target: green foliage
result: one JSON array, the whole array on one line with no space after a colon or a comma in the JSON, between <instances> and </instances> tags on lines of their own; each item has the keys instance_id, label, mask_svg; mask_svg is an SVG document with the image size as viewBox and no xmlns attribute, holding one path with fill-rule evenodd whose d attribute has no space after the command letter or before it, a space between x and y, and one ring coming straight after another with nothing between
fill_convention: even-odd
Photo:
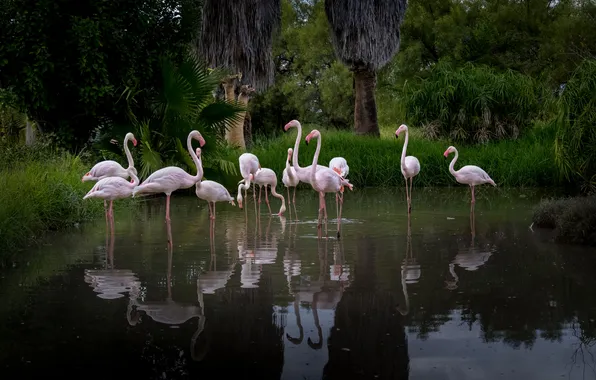
<instances>
[{"instance_id":1,"label":"green foliage","mask_svg":"<svg viewBox=\"0 0 596 380\"><path fill-rule=\"evenodd\" d=\"M61 143L72 150L80 148L98 126L123 117L123 110L116 101L125 86L146 90L142 93L148 97L159 76L159 56L172 55L178 60L194 38L199 27L200 3L194 0L104 1L98 0L66 1L0 0L2 11L0 15L0 86L11 89L16 96L18 109L40 123L44 132L55 132Z\"/></svg>"},{"instance_id":2,"label":"green foliage","mask_svg":"<svg viewBox=\"0 0 596 380\"><path fill-rule=\"evenodd\" d=\"M457 69L448 64L440 63L434 67L427 78L418 78L405 84L402 94L406 120L413 125L422 126L424 135L429 138L448 137L454 141L486 143L491 140L509 138L516 139L520 133L532 125L533 119L538 115L541 93L535 82L531 77L510 71L499 73L488 67L469 64Z\"/></svg>"},{"instance_id":3,"label":"green foliage","mask_svg":"<svg viewBox=\"0 0 596 380\"><path fill-rule=\"evenodd\" d=\"M553 164L554 159L552 145L554 133L550 125L526 135L516 141L500 141L478 146L458 146L460 156L455 169L468 164L478 165L487 171L499 186L526 187L557 186L561 185L557 171ZM322 146L319 164L327 166L332 157L340 156L346 158L350 167L349 179L357 188L367 186L391 187L404 185L404 180L400 170L400 162L403 143L403 137L398 140L394 137L381 139L355 136L351 132L320 129L322 134ZM417 131L411 130L407 154L416 156L421 164L421 171L414 181L414 186L459 186L448 170L449 160L445 160L443 153L452 141L440 139L431 141L415 137ZM278 174L280 183L288 148L294 146L296 133L292 128L292 132L275 139L263 139L256 142L252 152L258 156L262 167L270 168ZM313 144L307 146L302 140L299 151L300 166L311 165L315 148ZM227 158L231 161L237 161L238 154L230 152ZM305 126L302 138L312 129L317 126Z\"/></svg>"},{"instance_id":4,"label":"green foliage","mask_svg":"<svg viewBox=\"0 0 596 380\"><path fill-rule=\"evenodd\" d=\"M567 243L582 244L596 246L596 196L582 197L542 201L534 210L533 221L537 227L556 229L555 234L555 241L562 243Z\"/></svg>"},{"instance_id":5,"label":"green foliage","mask_svg":"<svg viewBox=\"0 0 596 380\"><path fill-rule=\"evenodd\" d=\"M558 112L556 123L558 130L555 147L557 165L562 175L568 180L573 182L578 181L585 192L596 192L596 60L587 60L577 68L572 77L566 84L561 95L557 100Z\"/></svg>"},{"instance_id":6,"label":"green foliage","mask_svg":"<svg viewBox=\"0 0 596 380\"><path fill-rule=\"evenodd\" d=\"M29 147L2 144L0 148L0 159L2 163L0 170L0 228L0 253L0 261L9 260L16 250L29 241L34 240L41 232L62 228L100 215L103 208L103 203L81 199L90 188L88 183L81 183L81 176L90 169L77 156L52 150L46 146L37 146Z\"/></svg>"},{"instance_id":7,"label":"green foliage","mask_svg":"<svg viewBox=\"0 0 596 380\"><path fill-rule=\"evenodd\" d=\"M218 146L217 135L225 126L225 122L233 121L242 110L236 105L214 99L212 94L219 84L223 74L218 71L209 70L199 59L188 54L178 66L168 59L162 60L162 78L157 95L144 107L135 101L137 90L129 88L122 94L129 106L129 117L132 124L133 133L137 136L140 143L138 158L139 175L142 179L164 166L175 165L182 167L190 172L196 172L196 168L189 155L186 145L187 136L191 130L198 129L206 140L204 151L208 153ZM110 141L115 135L124 136L131 127L125 124L109 130L100 136L98 145L106 149L116 149ZM211 169L216 168L230 172L230 165L221 162L205 161L204 166Z\"/></svg>"}]
</instances>

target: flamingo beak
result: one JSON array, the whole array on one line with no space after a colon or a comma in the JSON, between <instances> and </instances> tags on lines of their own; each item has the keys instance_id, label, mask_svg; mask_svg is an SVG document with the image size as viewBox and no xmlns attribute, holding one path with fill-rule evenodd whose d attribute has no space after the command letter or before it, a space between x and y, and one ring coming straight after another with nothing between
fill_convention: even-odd
<instances>
[{"instance_id":1,"label":"flamingo beak","mask_svg":"<svg viewBox=\"0 0 596 380\"><path fill-rule=\"evenodd\" d=\"M283 130L284 128L284 132L287 132L288 131L290 127L290 123L288 123L284 126Z\"/></svg>"},{"instance_id":2,"label":"flamingo beak","mask_svg":"<svg viewBox=\"0 0 596 380\"><path fill-rule=\"evenodd\" d=\"M445 158L447 158L450 152L448 151L450 150L446 150L443 155L444 155Z\"/></svg>"},{"instance_id":3,"label":"flamingo beak","mask_svg":"<svg viewBox=\"0 0 596 380\"><path fill-rule=\"evenodd\" d=\"M131 140L133 141L133 146L135 146L136 148L137 144L137 140L135 139Z\"/></svg>"},{"instance_id":4,"label":"flamingo beak","mask_svg":"<svg viewBox=\"0 0 596 380\"><path fill-rule=\"evenodd\" d=\"M203 137L201 135L198 140L199 140L200 147L203 147L205 144L206 143Z\"/></svg>"},{"instance_id":5,"label":"flamingo beak","mask_svg":"<svg viewBox=\"0 0 596 380\"><path fill-rule=\"evenodd\" d=\"M397 138L399 138L399 131L396 131L395 136Z\"/></svg>"}]
</instances>

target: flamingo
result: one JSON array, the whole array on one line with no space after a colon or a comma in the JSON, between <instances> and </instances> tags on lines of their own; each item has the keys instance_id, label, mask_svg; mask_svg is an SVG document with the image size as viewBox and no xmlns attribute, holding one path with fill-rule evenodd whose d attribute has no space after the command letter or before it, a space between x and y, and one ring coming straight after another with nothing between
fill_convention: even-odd
<instances>
[{"instance_id":1,"label":"flamingo","mask_svg":"<svg viewBox=\"0 0 596 380\"><path fill-rule=\"evenodd\" d=\"M137 173L132 156L128 147L128 141L132 140L134 146L137 146L137 141L133 134L129 132L125 136L123 145L128 162L128 168L124 169L118 162L111 160L107 160L100 162L93 166L91 170L82 177L82 182L93 181L98 181L105 178L112 177L121 177L125 179L129 178L129 173L127 169L133 169L136 176ZM104 199L104 207L107 215L107 205ZM112 208L112 203L110 203L110 208Z\"/></svg>"},{"instance_id":2,"label":"flamingo","mask_svg":"<svg viewBox=\"0 0 596 380\"><path fill-rule=\"evenodd\" d=\"M412 156L406 156L406 151L408 143L409 137L408 127L404 123L395 131L396 138L399 138L399 134L405 130L406 135L405 140L402 151L401 160L401 171L404 177L406 184L406 192L408 207L408 212L411 212L411 196L413 179L420 171L420 165L419 161L416 157ZM408 179L410 179L410 189L408 193Z\"/></svg>"},{"instance_id":3,"label":"flamingo","mask_svg":"<svg viewBox=\"0 0 596 380\"><path fill-rule=\"evenodd\" d=\"M349 167L345 158L341 157L335 157L330 160L329 164L329 168L337 172L341 177L346 178L349 172Z\"/></svg>"},{"instance_id":4,"label":"flamingo","mask_svg":"<svg viewBox=\"0 0 596 380\"><path fill-rule=\"evenodd\" d=\"M290 198L290 187L294 188L293 198L293 202L295 205L295 201L296 187L298 186L299 182L295 169L290 165L290 161L293 153L293 149L289 147L288 151L288 155L286 161L286 166L282 173L282 183L286 186L288 195L288 203Z\"/></svg>"},{"instance_id":5,"label":"flamingo","mask_svg":"<svg viewBox=\"0 0 596 380\"><path fill-rule=\"evenodd\" d=\"M153 173L142 183L138 186L134 188L132 195L147 193L165 193L167 197L166 200L166 221L170 221L170 198L173 191L180 189L187 189L194 185L201 180L202 176L199 169L200 163L192 147L192 139L198 140L201 147L205 144L205 140L197 130L192 130L187 137L187 148L197 168L197 175L193 176L189 174L179 167L171 166L160 169Z\"/></svg>"},{"instance_id":6,"label":"flamingo","mask_svg":"<svg viewBox=\"0 0 596 380\"><path fill-rule=\"evenodd\" d=\"M465 184L470 186L472 198L471 203L475 205L475 186L488 183L496 187L497 185L483 169L474 165L467 165L461 168L457 171L454 170L454 165L458 158L458 150L453 146L449 146L444 153L446 159L450 153L455 153L455 155L449 166L449 171L455 178L458 183Z\"/></svg>"},{"instance_id":7,"label":"flamingo","mask_svg":"<svg viewBox=\"0 0 596 380\"><path fill-rule=\"evenodd\" d=\"M215 221L215 203L218 202L228 201L235 206L234 200L226 188L222 185L214 181L208 180L203 181L196 182L196 194L198 198L208 201L209 209L210 219ZM196 154L199 160L200 175L202 176L203 172L201 154L201 148L196 148Z\"/></svg>"},{"instance_id":8,"label":"flamingo","mask_svg":"<svg viewBox=\"0 0 596 380\"><path fill-rule=\"evenodd\" d=\"M277 179L276 175L274 171L268 168L260 168L253 177L251 173L251 180L253 180L255 184L259 186L260 189L259 194L259 204L261 201L261 189L263 185L265 188L265 196L267 205L271 214L271 210L267 193L267 186L269 185L271 188L271 194L278 198L283 202L277 215L282 216L286 210L285 201L284 197L276 192Z\"/></svg>"},{"instance_id":9,"label":"flamingo","mask_svg":"<svg viewBox=\"0 0 596 380\"><path fill-rule=\"evenodd\" d=\"M109 177L99 180L87 194L82 199L95 198L104 199L104 204L107 199L110 201L110 206L106 213L108 217L113 218L113 201L119 199L127 198L131 196L135 187L140 183L134 169L129 167L126 171L129 176L133 179L130 181L121 177Z\"/></svg>"},{"instance_id":10,"label":"flamingo","mask_svg":"<svg viewBox=\"0 0 596 380\"><path fill-rule=\"evenodd\" d=\"M317 171L317 163L321 148L321 135L319 131L315 129L305 137L307 145L312 138L317 138L317 146L311 167L311 185L315 191L319 193L320 204L319 211L319 221L318 228L321 229L321 212L324 211L325 224L327 221L327 215L325 201L325 193L336 193L337 223L337 237L340 238L340 230L341 212L343 204L343 190L346 185L351 191L354 187L345 179L338 175L336 171L325 167Z\"/></svg>"},{"instance_id":11,"label":"flamingo","mask_svg":"<svg viewBox=\"0 0 596 380\"><path fill-rule=\"evenodd\" d=\"M239 163L241 175L244 179L239 182L237 198L239 208L243 208L242 207L243 198L241 192L242 188L245 192L245 197L247 197L247 190L250 186L251 182L251 173L252 175L256 174L257 170L261 168L259 161L256 155L249 153L243 153L239 158ZM255 210L256 208L256 195L255 186L253 183L253 197L255 200Z\"/></svg>"},{"instance_id":12,"label":"flamingo","mask_svg":"<svg viewBox=\"0 0 596 380\"><path fill-rule=\"evenodd\" d=\"M310 165L304 168L300 167L298 161L298 153L300 141L302 134L302 126L298 120L293 120L284 125L284 131L288 131L290 128L294 127L298 129L298 131L293 152L293 167L298 177L299 181L304 183L311 184L311 174L310 176L311 169ZM316 168L317 171L324 169L329 169L326 167L321 165L317 165Z\"/></svg>"}]
</instances>

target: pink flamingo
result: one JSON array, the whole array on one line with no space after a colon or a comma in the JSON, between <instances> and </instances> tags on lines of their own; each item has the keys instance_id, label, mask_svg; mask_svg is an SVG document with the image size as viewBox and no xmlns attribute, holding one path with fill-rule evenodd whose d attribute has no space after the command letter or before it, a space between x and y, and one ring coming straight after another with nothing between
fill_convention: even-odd
<instances>
[{"instance_id":1,"label":"pink flamingo","mask_svg":"<svg viewBox=\"0 0 596 380\"><path fill-rule=\"evenodd\" d=\"M458 158L458 152L456 148L450 145L444 153L446 159L450 153L455 153L455 155L449 166L449 171L455 178L458 183L469 185L471 189L472 198L471 203L475 205L475 186L488 183L496 187L496 184L484 170L477 166L473 165L467 165L461 168L457 171L454 170L454 165Z\"/></svg>"},{"instance_id":2,"label":"pink flamingo","mask_svg":"<svg viewBox=\"0 0 596 380\"><path fill-rule=\"evenodd\" d=\"M131 139L135 147L137 145L137 141L133 134L129 132L125 136L123 146L124 144L124 149L128 162L128 168L124 169L118 162L111 160L107 160L100 162L93 166L91 170L82 177L82 182L93 181L98 181L110 177L120 177L126 179L130 176L128 169L133 169L136 176L137 172L135 167L134 169L134 162L128 146L128 143ZM107 205L104 199L104 206L107 214ZM112 204L110 201L110 208L112 208Z\"/></svg>"},{"instance_id":3,"label":"pink flamingo","mask_svg":"<svg viewBox=\"0 0 596 380\"><path fill-rule=\"evenodd\" d=\"M293 120L284 125L284 131L288 131L290 128L295 127L298 131L293 152L293 168L297 175L300 182L311 184L311 174L310 176L311 169L310 165L304 168L300 167L298 161L298 153L300 141L302 133L302 126L298 120ZM327 167L320 165L316 165L316 170L328 169Z\"/></svg>"},{"instance_id":4,"label":"pink flamingo","mask_svg":"<svg viewBox=\"0 0 596 380\"><path fill-rule=\"evenodd\" d=\"M247 190L250 186L252 180L251 175L256 174L257 170L261 168L259 161L256 155L249 153L243 153L239 158L239 163L241 175L244 179L239 182L237 200L240 209L243 207L243 199L241 191L243 189L245 192L245 199L247 196ZM253 183L253 197L255 201L255 210L256 208L256 193L255 186Z\"/></svg>"},{"instance_id":5,"label":"pink flamingo","mask_svg":"<svg viewBox=\"0 0 596 380\"><path fill-rule=\"evenodd\" d=\"M341 177L346 178L349 172L349 167L345 158L341 157L335 157L330 160L329 164L329 168L332 169L338 173Z\"/></svg>"},{"instance_id":6,"label":"pink flamingo","mask_svg":"<svg viewBox=\"0 0 596 380\"><path fill-rule=\"evenodd\" d=\"M320 201L319 212L319 221L318 228L321 229L321 212L324 212L325 224L327 224L327 215L325 201L325 193L336 193L337 222L337 237L340 238L340 230L341 214L343 203L343 190L346 185L351 191L354 187L345 179L339 176L337 172L329 168L324 167L324 169L317 170L317 163L321 148L321 135L319 131L315 129L306 136L307 145L312 138L317 138L317 146L311 167L311 184L314 190L318 192Z\"/></svg>"},{"instance_id":7,"label":"pink flamingo","mask_svg":"<svg viewBox=\"0 0 596 380\"><path fill-rule=\"evenodd\" d=\"M127 172L133 180L129 181L121 177L109 177L99 180L87 194L82 199L94 198L98 198L110 201L110 206L107 212L107 216L113 220L113 201L119 199L130 197L135 187L139 184L139 180L137 176L134 172L133 168L128 168Z\"/></svg>"},{"instance_id":8,"label":"pink flamingo","mask_svg":"<svg viewBox=\"0 0 596 380\"><path fill-rule=\"evenodd\" d=\"M170 198L173 191L180 189L186 189L191 187L201 180L203 174L199 172L200 163L192 147L192 139L198 140L201 147L205 144L205 140L197 130L194 130L189 133L187 140L187 148L197 168L197 175L193 176L189 174L179 167L171 166L160 169L153 173L142 183L138 186L134 188L132 195L134 198L136 194L166 193L166 221L170 221Z\"/></svg>"},{"instance_id":9,"label":"pink flamingo","mask_svg":"<svg viewBox=\"0 0 596 380\"><path fill-rule=\"evenodd\" d=\"M282 216L286 210L285 201L284 197L276 192L277 179L276 175L274 171L268 168L260 168L253 177L251 173L251 180L253 180L255 184L259 186L259 204L261 201L261 189L264 185L265 189L265 196L267 205L270 213L271 211L267 193L267 186L270 186L272 195L282 200L282 204L279 211L277 215Z\"/></svg>"},{"instance_id":10,"label":"pink flamingo","mask_svg":"<svg viewBox=\"0 0 596 380\"><path fill-rule=\"evenodd\" d=\"M196 193L197 197L208 202L209 208L210 219L215 221L215 206L216 202L221 202L226 201L235 206L234 200L226 188L222 185L214 181L209 180L201 181L201 180L196 183ZM199 160L200 176L202 178L203 173L201 153L201 148L196 148L196 154Z\"/></svg>"},{"instance_id":11,"label":"pink flamingo","mask_svg":"<svg viewBox=\"0 0 596 380\"><path fill-rule=\"evenodd\" d=\"M404 177L406 184L406 192L408 207L408 212L411 212L411 197L413 178L420 173L420 165L419 161L416 157L412 156L406 156L406 150L408 145L409 137L408 127L404 123L395 131L396 138L399 138L399 134L405 130L406 135L405 140L402 151L401 160L401 171ZM408 193L408 179L410 179L410 189Z\"/></svg>"}]
</instances>

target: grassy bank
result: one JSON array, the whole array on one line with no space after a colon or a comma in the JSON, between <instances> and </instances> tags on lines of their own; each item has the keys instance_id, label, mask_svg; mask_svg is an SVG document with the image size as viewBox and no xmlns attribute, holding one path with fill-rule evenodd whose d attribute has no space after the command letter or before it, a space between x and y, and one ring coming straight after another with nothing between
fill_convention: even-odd
<instances>
[{"instance_id":1,"label":"grassy bank","mask_svg":"<svg viewBox=\"0 0 596 380\"><path fill-rule=\"evenodd\" d=\"M5 262L14 257L15 251L40 237L46 231L59 229L101 215L103 208L103 202L83 201L82 197L91 188L90 183L81 183L81 176L90 168L77 157L67 154L59 154L45 149L41 150L21 148L0 147L5 148L0 155L3 163L0 169L0 246L0 262Z\"/></svg>"},{"instance_id":2,"label":"grassy bank","mask_svg":"<svg viewBox=\"0 0 596 380\"><path fill-rule=\"evenodd\" d=\"M558 186L562 185L554 162L554 131L547 127L537 127L520 139L489 143L485 145L456 145L460 155L455 169L468 164L478 165L487 171L499 186L522 187ZM322 147L318 164L328 165L330 159L336 156L341 156L347 159L350 169L348 177L355 186L403 186L404 182L399 166L404 138L396 139L393 133L383 133L381 139L354 136L351 132L322 130ZM452 142L445 140L429 140L421 138L417 130L411 130L407 154L416 156L421 164L421 171L414 182L414 186L448 186L457 184L447 169L452 156L445 160L443 153ZM251 152L257 155L262 166L274 169L281 181L281 173L284 168L288 148L293 147L296 136L296 130L292 129L285 134L274 139L264 139L257 141ZM300 166L310 165L316 148L316 143L307 146L304 141L305 135L315 127L305 125L299 152ZM238 152L228 152L225 158L238 163Z\"/></svg>"},{"instance_id":3,"label":"grassy bank","mask_svg":"<svg viewBox=\"0 0 596 380\"><path fill-rule=\"evenodd\" d=\"M558 242L580 244L596 246L596 196L591 196L587 197L579 197L563 199L549 200L542 201L536 208L533 217L533 221L536 227L555 229L554 239Z\"/></svg>"}]
</instances>

